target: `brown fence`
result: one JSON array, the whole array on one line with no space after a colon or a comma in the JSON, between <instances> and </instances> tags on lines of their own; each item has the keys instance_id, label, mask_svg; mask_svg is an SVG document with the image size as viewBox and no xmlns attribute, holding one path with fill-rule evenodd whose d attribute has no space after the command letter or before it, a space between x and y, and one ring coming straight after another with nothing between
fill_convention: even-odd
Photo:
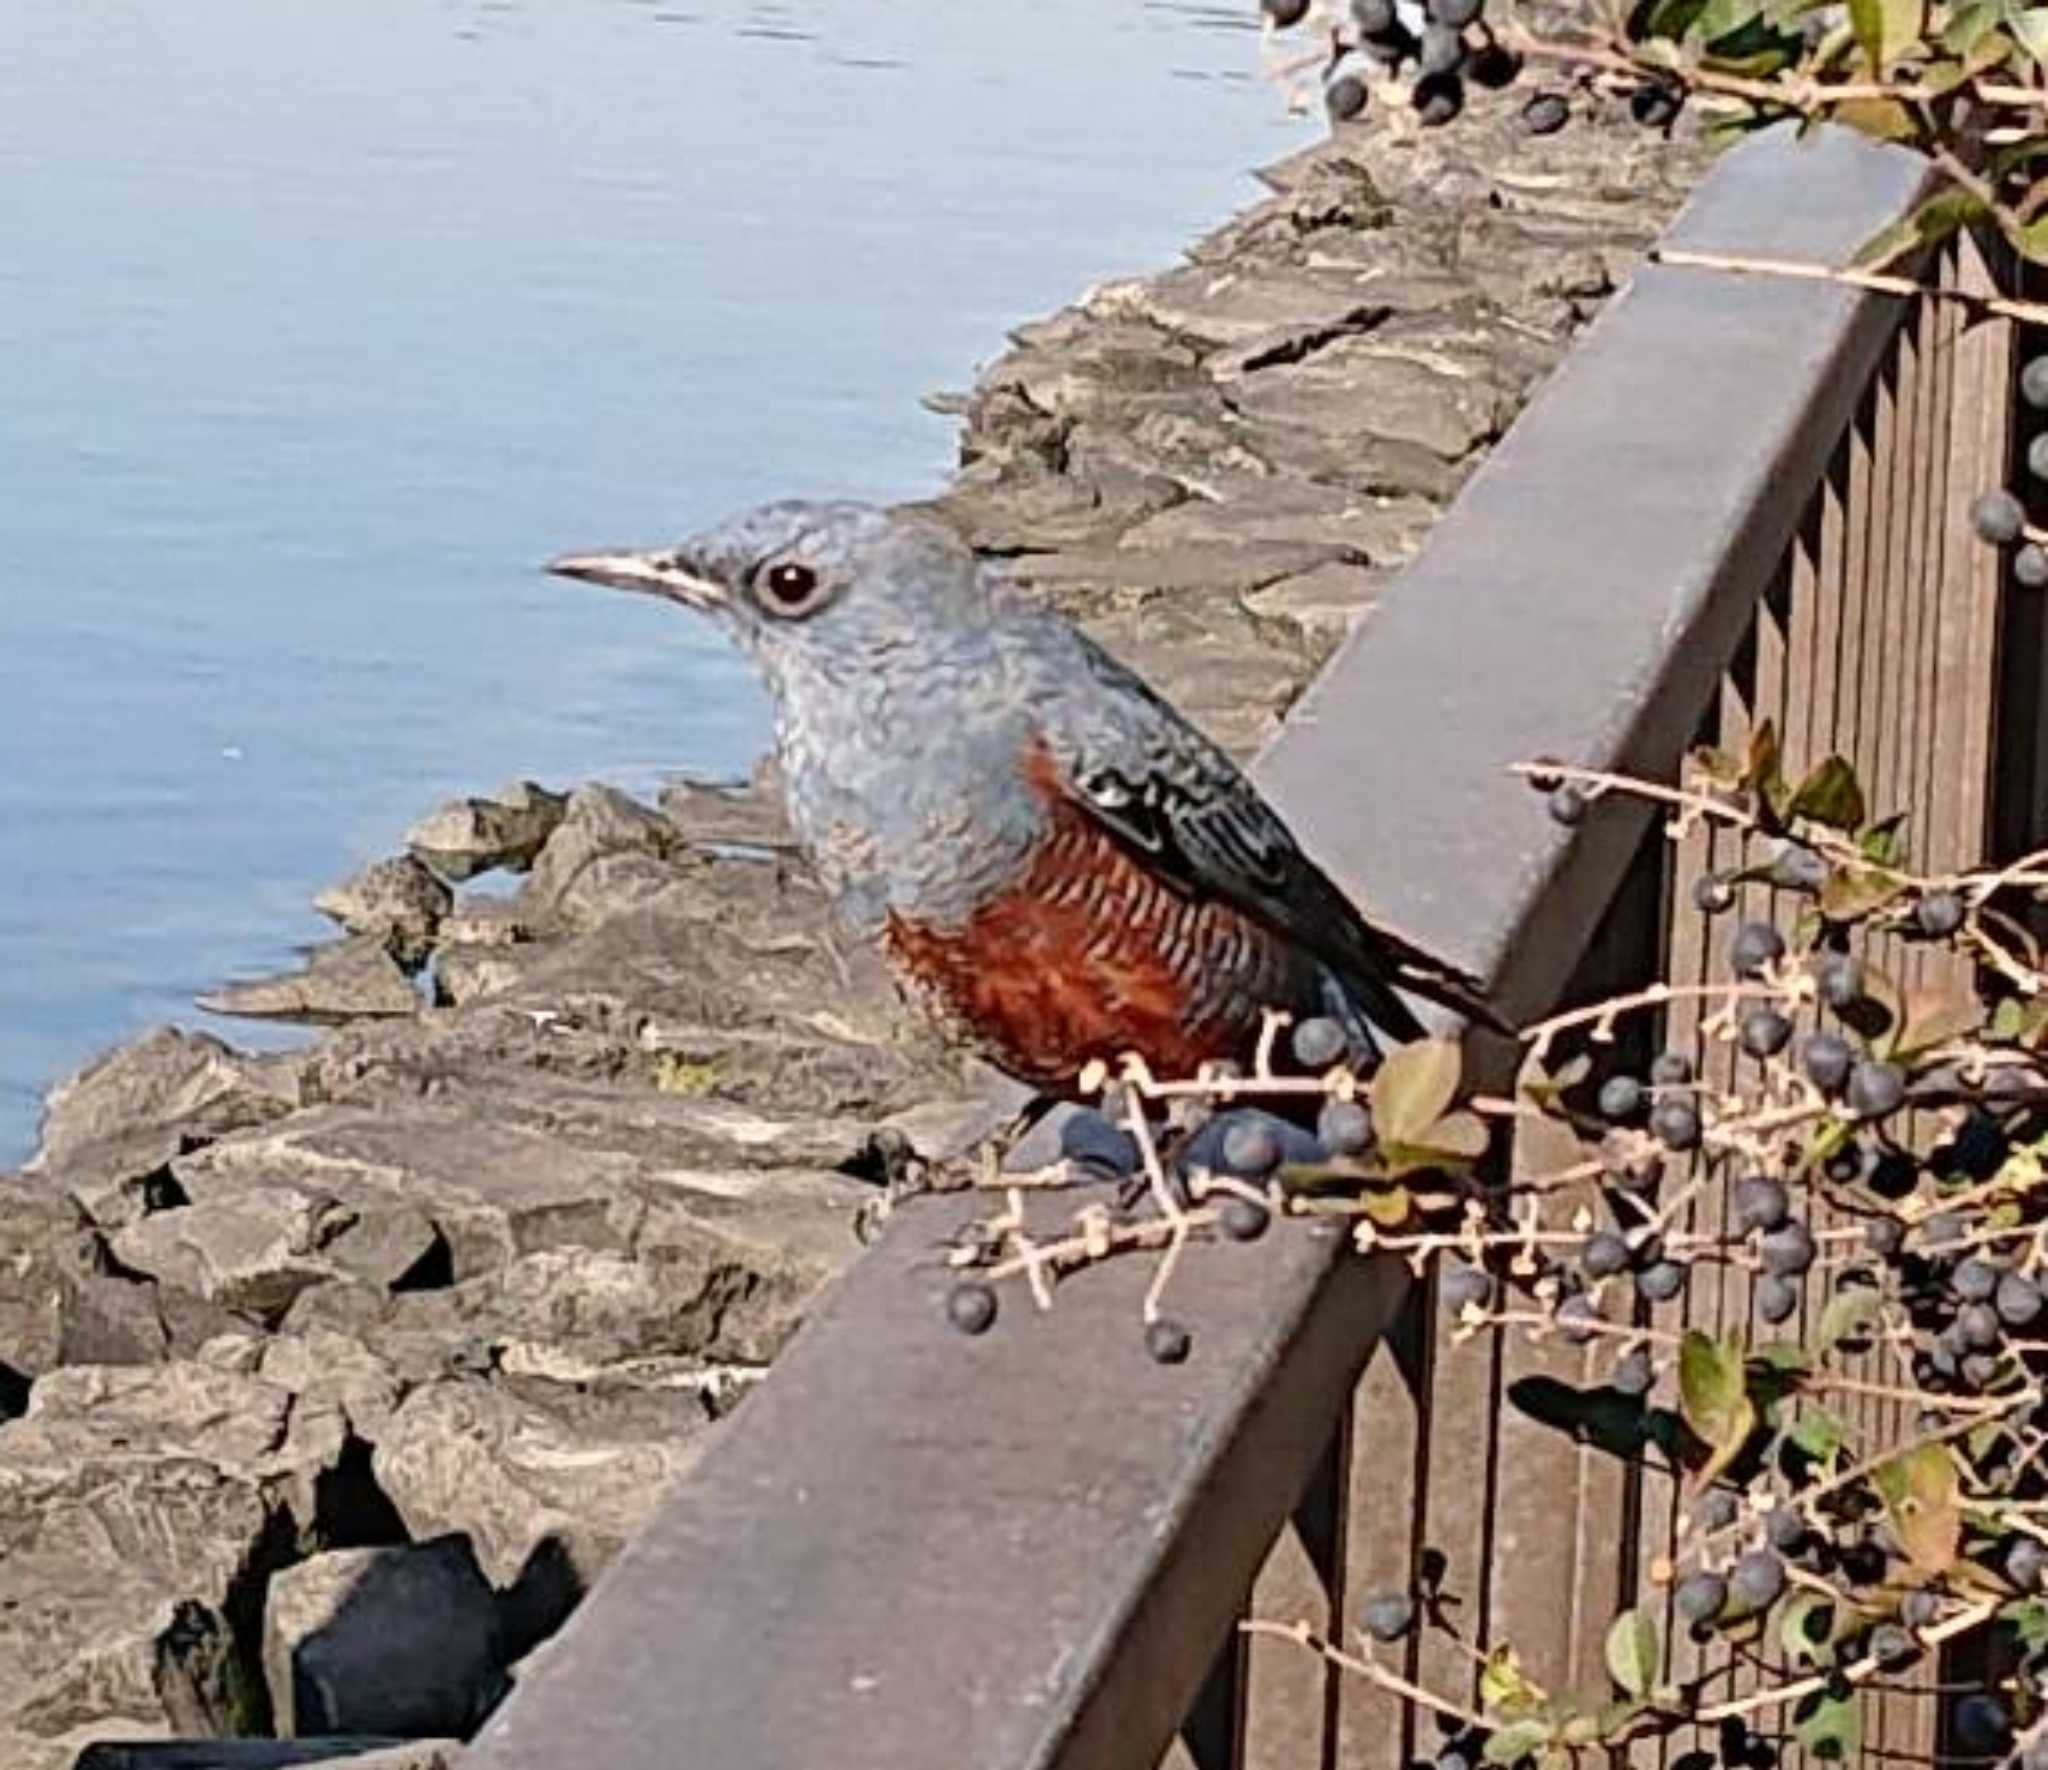
<instances>
[{"instance_id":1,"label":"brown fence","mask_svg":"<svg viewBox=\"0 0 2048 1770\"><path fill-rule=\"evenodd\" d=\"M1579 1352L1502 1342L1450 1347L1400 1267L1346 1256L1337 1237L1300 1227L1261 1252L1205 1248L1179 1280L1175 1308L1197 1326L1197 1355L1172 1370L1145 1359L1133 1324L1148 1272L1116 1262L1063 1289L1058 1308L970 1342L936 1328L942 1242L968 1206L955 1199L902 1213L486 1730L470 1761L489 1770L681 1766L694 1770L1140 1770L1161 1760L1208 1769L1397 1766L1434 1752L1430 1723L1289 1645L1234 1632L1246 1611L1343 1630L1362 1590L1406 1581L1430 1552L1477 1638L1513 1636L1543 1683L1599 1689L1601 1637L1675 1529L1670 1483L1574 1446L1513 1405L1524 1378L1587 1376ZM1654 269L1625 291L1486 465L1381 613L1331 663L1260 767L1261 779L1331 868L1423 938L1482 962L1516 1012L1702 968L1724 929L1684 910L1691 875L1735 860L1705 835L1674 846L1638 817L1604 811L1567 839L1504 769L1542 752L1665 774L1689 741L1738 742L1769 718L1796 764L1840 750L1885 808L1911 812L1916 858L1959 864L2036 835L2041 644L2030 604L2004 606L1996 556L1967 537L1969 499L2009 476L2012 362L2006 327L1838 288ZM1914 164L1843 138L1805 147L1759 142L1724 160L1677 229L1688 245L1838 260L1912 200ZM1934 1705L1900 1694L1872 1719L1879 1751L1927 1750ZM1683 1318L1727 1328L1750 1308L1744 1287L1701 1278ZM1441 1690L1470 1689L1475 1668L1432 1642L1415 1645L1410 1671ZM1726 1073L1725 1050L1676 1017L1667 1032ZM1940 274L1978 284L1986 266L1966 242Z\"/></svg>"}]
</instances>

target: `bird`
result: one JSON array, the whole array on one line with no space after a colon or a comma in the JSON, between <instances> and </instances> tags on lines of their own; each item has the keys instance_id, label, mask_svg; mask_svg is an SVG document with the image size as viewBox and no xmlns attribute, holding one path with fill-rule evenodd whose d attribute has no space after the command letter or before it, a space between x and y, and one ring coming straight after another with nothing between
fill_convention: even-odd
<instances>
[{"instance_id":1,"label":"bird","mask_svg":"<svg viewBox=\"0 0 2048 1770\"><path fill-rule=\"evenodd\" d=\"M565 554L545 568L564 577L656 596L713 618L760 669L773 703L777 761L791 826L849 936L880 948L902 992L947 1037L1041 1094L1074 1096L1091 1065L1137 1055L1155 1075L1185 1076L1216 1060L1246 1061L1272 1011L1336 1018L1362 1067L1425 1032L1403 990L1495 1027L1500 1023L1475 979L1368 918L1303 850L1277 812L1223 749L1059 612L1028 595L943 523L922 512L855 502L782 500L746 511L672 546Z\"/></svg>"}]
</instances>

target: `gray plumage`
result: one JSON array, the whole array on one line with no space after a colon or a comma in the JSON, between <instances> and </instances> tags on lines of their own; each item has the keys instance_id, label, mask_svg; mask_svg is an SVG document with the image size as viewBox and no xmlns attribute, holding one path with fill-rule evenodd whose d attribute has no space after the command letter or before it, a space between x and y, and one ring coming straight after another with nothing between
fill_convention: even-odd
<instances>
[{"instance_id":1,"label":"gray plumage","mask_svg":"<svg viewBox=\"0 0 2048 1770\"><path fill-rule=\"evenodd\" d=\"M714 615L758 664L774 700L778 751L793 827L854 933L879 937L893 916L927 929L958 929L1021 881L1058 831L1062 793L1139 866L1188 902L1227 905L1273 940L1209 933L1206 964L1244 970L1216 987L1286 991L1298 999L1267 1003L1309 1013L1347 1005L1347 1018L1401 1039L1421 1031L1395 984L1491 1019L1473 982L1368 922L1300 849L1278 816L1226 754L1071 623L1016 591L937 521L856 504L787 502L765 505L665 550L568 557L550 569L617 586L652 591Z\"/></svg>"}]
</instances>

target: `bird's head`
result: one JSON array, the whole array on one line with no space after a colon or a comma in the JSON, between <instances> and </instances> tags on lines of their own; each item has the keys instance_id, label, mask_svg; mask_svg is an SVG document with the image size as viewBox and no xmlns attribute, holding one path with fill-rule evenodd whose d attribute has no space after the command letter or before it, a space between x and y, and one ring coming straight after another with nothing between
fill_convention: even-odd
<instances>
[{"instance_id":1,"label":"bird's head","mask_svg":"<svg viewBox=\"0 0 2048 1770\"><path fill-rule=\"evenodd\" d=\"M567 555L549 563L551 573L659 596L713 616L776 677L883 670L936 648L946 636L973 632L985 624L990 596L970 548L949 530L932 520L857 503L782 501L747 511L673 546Z\"/></svg>"}]
</instances>

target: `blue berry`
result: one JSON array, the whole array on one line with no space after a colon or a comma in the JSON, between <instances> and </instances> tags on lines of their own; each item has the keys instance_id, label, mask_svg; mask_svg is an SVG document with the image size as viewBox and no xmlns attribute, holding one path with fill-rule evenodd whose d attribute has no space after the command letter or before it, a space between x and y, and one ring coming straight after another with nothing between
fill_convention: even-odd
<instances>
[{"instance_id":1,"label":"blue berry","mask_svg":"<svg viewBox=\"0 0 2048 1770\"><path fill-rule=\"evenodd\" d=\"M1848 1079L1845 1095L1847 1106L1860 1117L1867 1119L1882 1118L1894 1112L1905 1102L1906 1076L1896 1064L1877 1060L1866 1060L1855 1064Z\"/></svg>"},{"instance_id":2,"label":"blue berry","mask_svg":"<svg viewBox=\"0 0 2048 1770\"><path fill-rule=\"evenodd\" d=\"M1698 1571L1678 1582L1673 1594L1674 1610L1680 1619L1689 1624L1705 1624L1717 1617L1728 1602L1728 1586L1719 1574L1708 1571Z\"/></svg>"},{"instance_id":3,"label":"blue berry","mask_svg":"<svg viewBox=\"0 0 2048 1770\"><path fill-rule=\"evenodd\" d=\"M1291 1052L1296 1063L1306 1070L1321 1072L1340 1062L1348 1055L1349 1044L1342 1025L1333 1017L1317 1016L1302 1020L1293 1029L1290 1041Z\"/></svg>"},{"instance_id":4,"label":"blue berry","mask_svg":"<svg viewBox=\"0 0 2048 1770\"><path fill-rule=\"evenodd\" d=\"M1698 1146L1701 1136L1701 1124L1697 1109L1689 1100L1673 1099L1659 1102L1652 1110L1648 1128L1667 1148L1675 1152L1688 1151Z\"/></svg>"},{"instance_id":5,"label":"blue berry","mask_svg":"<svg viewBox=\"0 0 2048 1770\"><path fill-rule=\"evenodd\" d=\"M1370 1147L1373 1139L1372 1124L1368 1108L1361 1101L1332 1098L1319 1111L1317 1137L1329 1154L1339 1156L1357 1155Z\"/></svg>"},{"instance_id":6,"label":"blue berry","mask_svg":"<svg viewBox=\"0 0 2048 1770\"><path fill-rule=\"evenodd\" d=\"M1972 503L1969 514L1972 528L1980 540L1995 546L2009 546L2020 539L2025 527L2025 511L2019 500L2009 491L1998 489L1981 494Z\"/></svg>"},{"instance_id":7,"label":"blue berry","mask_svg":"<svg viewBox=\"0 0 2048 1770\"><path fill-rule=\"evenodd\" d=\"M1738 977L1748 978L1756 976L1784 955L1785 943L1782 935L1770 922L1750 921L1740 925L1731 943L1729 954L1730 965Z\"/></svg>"},{"instance_id":8,"label":"blue berry","mask_svg":"<svg viewBox=\"0 0 2048 1770\"><path fill-rule=\"evenodd\" d=\"M1191 1351L1191 1333L1182 1323L1162 1317L1148 1325L1145 1334L1145 1350L1155 1362L1168 1365L1177 1365L1186 1361Z\"/></svg>"},{"instance_id":9,"label":"blue berry","mask_svg":"<svg viewBox=\"0 0 2048 1770\"><path fill-rule=\"evenodd\" d=\"M1638 1294L1647 1302L1660 1303L1671 1301L1680 1295L1686 1287L1690 1269L1683 1263L1667 1259L1654 1262L1637 1274L1635 1283Z\"/></svg>"},{"instance_id":10,"label":"blue berry","mask_svg":"<svg viewBox=\"0 0 2048 1770\"><path fill-rule=\"evenodd\" d=\"M1223 1135L1222 1146L1223 1166L1235 1174L1247 1178L1263 1178L1279 1165L1282 1154L1280 1141L1270 1126L1258 1118L1240 1117L1229 1124Z\"/></svg>"},{"instance_id":11,"label":"blue berry","mask_svg":"<svg viewBox=\"0 0 2048 1770\"><path fill-rule=\"evenodd\" d=\"M1626 1240L1619 1233L1609 1230L1601 1230L1589 1236L1582 1251L1581 1264L1587 1276L1596 1279L1614 1275L1626 1269L1631 1260Z\"/></svg>"},{"instance_id":12,"label":"blue berry","mask_svg":"<svg viewBox=\"0 0 2048 1770\"><path fill-rule=\"evenodd\" d=\"M1747 1054L1760 1060L1776 1056L1789 1042L1793 1031L1791 1021L1776 1009L1757 1006L1742 1017L1739 1031L1740 1043Z\"/></svg>"},{"instance_id":13,"label":"blue berry","mask_svg":"<svg viewBox=\"0 0 2048 1770\"><path fill-rule=\"evenodd\" d=\"M1838 1034L1823 1030L1811 1034L1805 1041L1801 1055L1807 1077L1825 1094L1835 1094L1845 1086L1855 1061L1855 1054L1848 1042Z\"/></svg>"},{"instance_id":14,"label":"blue berry","mask_svg":"<svg viewBox=\"0 0 2048 1770\"><path fill-rule=\"evenodd\" d=\"M1789 1194L1783 1182L1775 1177L1766 1175L1752 1175L1739 1179L1734 1190L1733 1201L1737 1223L1745 1231L1770 1231L1779 1228L1789 1219L1790 1205Z\"/></svg>"},{"instance_id":15,"label":"blue berry","mask_svg":"<svg viewBox=\"0 0 2048 1770\"><path fill-rule=\"evenodd\" d=\"M950 1325L960 1332L971 1336L984 1333L994 1324L998 1311L997 1296L992 1287L980 1281L964 1280L951 1287L945 1299L945 1312Z\"/></svg>"},{"instance_id":16,"label":"blue berry","mask_svg":"<svg viewBox=\"0 0 2048 1770\"><path fill-rule=\"evenodd\" d=\"M1462 1261L1449 1261L1441 1268L1439 1280L1439 1300L1441 1305L1454 1314L1461 1312L1468 1303L1484 1307L1491 1299L1494 1287L1491 1275Z\"/></svg>"},{"instance_id":17,"label":"blue berry","mask_svg":"<svg viewBox=\"0 0 2048 1770\"><path fill-rule=\"evenodd\" d=\"M1964 921L1965 909L1961 897L1953 891L1929 892L1919 900L1915 912L1915 921L1920 932L1929 938L1944 939L1956 933Z\"/></svg>"},{"instance_id":18,"label":"blue berry","mask_svg":"<svg viewBox=\"0 0 2048 1770\"><path fill-rule=\"evenodd\" d=\"M1816 1247L1811 1233L1803 1222L1791 1221L1764 1236L1760 1243L1761 1259L1767 1272L1782 1277L1806 1273L1816 1257Z\"/></svg>"},{"instance_id":19,"label":"blue berry","mask_svg":"<svg viewBox=\"0 0 2048 1770\"><path fill-rule=\"evenodd\" d=\"M1786 1579L1784 1563L1774 1551L1761 1549L1744 1554L1736 1563L1729 1580L1730 1593L1747 1610L1753 1612L1767 1609L1784 1590Z\"/></svg>"},{"instance_id":20,"label":"blue berry","mask_svg":"<svg viewBox=\"0 0 2048 1770\"><path fill-rule=\"evenodd\" d=\"M1789 1319L1798 1309L1801 1296L1800 1285L1791 1277L1775 1274L1767 1274L1757 1282L1754 1294L1755 1304L1760 1317L1766 1324L1779 1325Z\"/></svg>"},{"instance_id":21,"label":"blue berry","mask_svg":"<svg viewBox=\"0 0 2048 1770\"><path fill-rule=\"evenodd\" d=\"M1414 1621L1414 1605L1407 1593L1389 1588L1369 1595L1362 1606L1361 1623L1365 1633L1379 1643L1391 1643L1400 1639L1408 1633Z\"/></svg>"},{"instance_id":22,"label":"blue berry","mask_svg":"<svg viewBox=\"0 0 2048 1770\"><path fill-rule=\"evenodd\" d=\"M1270 1224L1270 1212L1266 1207L1253 1200L1237 1195L1226 1197L1219 1211L1219 1225L1226 1238L1240 1242L1251 1242L1263 1236Z\"/></svg>"},{"instance_id":23,"label":"blue berry","mask_svg":"<svg viewBox=\"0 0 2048 1770\"><path fill-rule=\"evenodd\" d=\"M1612 1122L1623 1122L1634 1119L1643 1108L1644 1092L1641 1082L1629 1075L1610 1076L1602 1085L1598 1095L1598 1107L1602 1116Z\"/></svg>"}]
</instances>

